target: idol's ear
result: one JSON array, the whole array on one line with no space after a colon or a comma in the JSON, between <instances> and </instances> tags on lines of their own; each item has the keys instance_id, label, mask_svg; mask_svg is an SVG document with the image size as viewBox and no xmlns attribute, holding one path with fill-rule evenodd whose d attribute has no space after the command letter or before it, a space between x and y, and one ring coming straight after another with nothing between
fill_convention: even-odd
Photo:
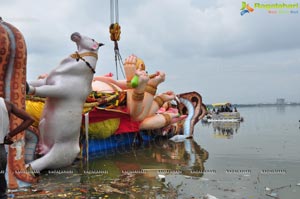
<instances>
[{"instance_id":1,"label":"idol's ear","mask_svg":"<svg viewBox=\"0 0 300 199\"><path fill-rule=\"evenodd\" d=\"M81 40L81 36L80 33L76 32L74 32L71 36L71 40L77 43L78 42Z\"/></svg>"}]
</instances>

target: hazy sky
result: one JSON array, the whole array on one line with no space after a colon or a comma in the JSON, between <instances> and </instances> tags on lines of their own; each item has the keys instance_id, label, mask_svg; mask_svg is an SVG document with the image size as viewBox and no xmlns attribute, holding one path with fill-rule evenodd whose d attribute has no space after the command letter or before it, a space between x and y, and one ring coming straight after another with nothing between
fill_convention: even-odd
<instances>
[{"instance_id":1,"label":"hazy sky","mask_svg":"<svg viewBox=\"0 0 300 199\"><path fill-rule=\"evenodd\" d=\"M196 91L201 94L205 103L228 101L235 103L275 102L277 98L284 98L288 101L295 101L300 102L300 24L300 1L298 9L294 9L299 14L269 14L267 10L254 8L254 12L240 16L241 1L231 0L119 0L119 22L122 28L121 39L119 43L120 51L123 60L132 53L142 58L145 62L149 73L153 73L158 70L164 71L167 75L167 79L159 88L160 93L171 89L176 93ZM109 38L110 12L110 0L62 0L58 1L48 0L0 0L0 16L6 21L12 24L22 32L27 45L27 80L36 79L39 74L48 73L66 56L76 51L76 46L70 39L70 35L74 32L79 32L105 44L100 50L96 71L96 75L103 75L109 72L116 74L114 59L113 43ZM258 1L248 0L249 5L254 7L254 3L297 3L297 1L262 0ZM122 78L121 72L118 78Z\"/></svg>"}]
</instances>

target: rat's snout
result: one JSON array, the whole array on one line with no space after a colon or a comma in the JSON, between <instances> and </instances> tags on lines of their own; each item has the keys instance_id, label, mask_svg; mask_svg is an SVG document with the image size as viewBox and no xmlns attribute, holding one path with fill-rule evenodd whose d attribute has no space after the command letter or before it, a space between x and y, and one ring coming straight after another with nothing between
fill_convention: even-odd
<instances>
[{"instance_id":1,"label":"rat's snout","mask_svg":"<svg viewBox=\"0 0 300 199\"><path fill-rule=\"evenodd\" d=\"M98 49L105 44L102 43L94 42L92 48L94 50L98 50Z\"/></svg>"}]
</instances>

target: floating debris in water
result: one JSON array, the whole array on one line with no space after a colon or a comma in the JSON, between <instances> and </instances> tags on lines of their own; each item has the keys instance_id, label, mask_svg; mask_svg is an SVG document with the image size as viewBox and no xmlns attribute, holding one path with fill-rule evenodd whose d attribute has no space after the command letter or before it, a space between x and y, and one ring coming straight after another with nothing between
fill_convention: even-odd
<instances>
[{"instance_id":1,"label":"floating debris in water","mask_svg":"<svg viewBox=\"0 0 300 199\"><path fill-rule=\"evenodd\" d=\"M274 192L270 193L268 193L265 195L275 198L279 197L278 196L278 194Z\"/></svg>"},{"instance_id":2,"label":"floating debris in water","mask_svg":"<svg viewBox=\"0 0 300 199\"><path fill-rule=\"evenodd\" d=\"M209 194L207 194L202 198L205 199L219 199L214 196Z\"/></svg>"},{"instance_id":3,"label":"floating debris in water","mask_svg":"<svg viewBox=\"0 0 300 199\"><path fill-rule=\"evenodd\" d=\"M265 187L266 192L267 191L271 191L271 188L267 187Z\"/></svg>"},{"instance_id":4,"label":"floating debris in water","mask_svg":"<svg viewBox=\"0 0 300 199\"><path fill-rule=\"evenodd\" d=\"M298 186L300 186L300 183L295 184Z\"/></svg>"},{"instance_id":5,"label":"floating debris in water","mask_svg":"<svg viewBox=\"0 0 300 199\"><path fill-rule=\"evenodd\" d=\"M165 182L165 175L158 174L160 175L157 176L158 178L161 182Z\"/></svg>"},{"instance_id":6,"label":"floating debris in water","mask_svg":"<svg viewBox=\"0 0 300 199\"><path fill-rule=\"evenodd\" d=\"M97 192L101 192L102 190L102 192L107 194L111 193L126 194L118 189L112 187L108 185L102 185L100 190L98 190L96 189Z\"/></svg>"},{"instance_id":7,"label":"floating debris in water","mask_svg":"<svg viewBox=\"0 0 300 199\"><path fill-rule=\"evenodd\" d=\"M111 185L111 187L119 189L126 188L127 188L133 185L135 181L135 175L130 173L126 173L122 174L119 178L120 179L117 179L110 183Z\"/></svg>"},{"instance_id":8,"label":"floating debris in water","mask_svg":"<svg viewBox=\"0 0 300 199\"><path fill-rule=\"evenodd\" d=\"M207 178L201 178L201 181L209 181L209 179Z\"/></svg>"}]
</instances>

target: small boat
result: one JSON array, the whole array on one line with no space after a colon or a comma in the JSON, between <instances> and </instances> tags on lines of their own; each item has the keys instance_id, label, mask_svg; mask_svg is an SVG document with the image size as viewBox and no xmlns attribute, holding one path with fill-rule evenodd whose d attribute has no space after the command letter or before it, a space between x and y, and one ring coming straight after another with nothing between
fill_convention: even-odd
<instances>
[{"instance_id":1,"label":"small boat","mask_svg":"<svg viewBox=\"0 0 300 199\"><path fill-rule=\"evenodd\" d=\"M212 104L212 110L210 110L202 120L202 122L239 122L243 121L243 116L242 118L240 114L237 110L236 107L232 107L231 103L227 102L222 102L224 103L216 103Z\"/></svg>"}]
</instances>

